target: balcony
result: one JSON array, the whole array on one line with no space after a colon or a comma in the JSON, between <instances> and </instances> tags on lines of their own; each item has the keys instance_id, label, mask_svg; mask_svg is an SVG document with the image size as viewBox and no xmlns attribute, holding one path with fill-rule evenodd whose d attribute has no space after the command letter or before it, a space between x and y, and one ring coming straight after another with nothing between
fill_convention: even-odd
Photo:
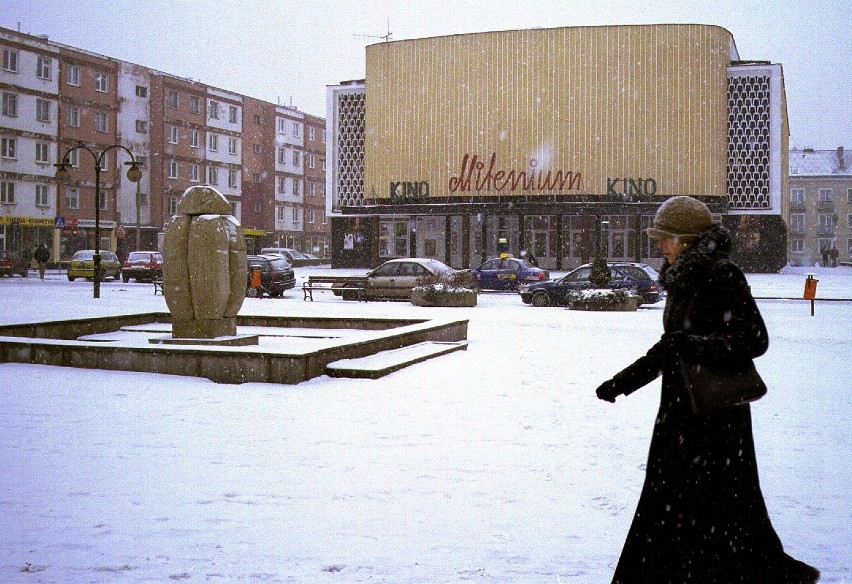
<instances>
[{"instance_id":1,"label":"balcony","mask_svg":"<svg viewBox=\"0 0 852 584\"><path fill-rule=\"evenodd\" d=\"M817 227L817 232L819 236L835 236L835 230L833 226L821 226L823 225Z\"/></svg>"},{"instance_id":2,"label":"balcony","mask_svg":"<svg viewBox=\"0 0 852 584\"><path fill-rule=\"evenodd\" d=\"M806 207L804 201L791 201L789 207L790 211L804 211Z\"/></svg>"},{"instance_id":3,"label":"balcony","mask_svg":"<svg viewBox=\"0 0 852 584\"><path fill-rule=\"evenodd\" d=\"M833 200L819 200L817 203L817 209L821 211L834 210L834 205Z\"/></svg>"}]
</instances>

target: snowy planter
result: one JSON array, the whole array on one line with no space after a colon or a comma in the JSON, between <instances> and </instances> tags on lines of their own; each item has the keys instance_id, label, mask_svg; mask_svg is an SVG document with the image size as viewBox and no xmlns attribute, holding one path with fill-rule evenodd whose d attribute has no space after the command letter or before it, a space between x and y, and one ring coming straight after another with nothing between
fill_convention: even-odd
<instances>
[{"instance_id":1,"label":"snowy planter","mask_svg":"<svg viewBox=\"0 0 852 584\"><path fill-rule=\"evenodd\" d=\"M462 307L472 307L477 305L477 292L471 288L450 286L444 283L436 283L418 286L412 289L410 297L412 304L419 306Z\"/></svg>"},{"instance_id":2,"label":"snowy planter","mask_svg":"<svg viewBox=\"0 0 852 584\"><path fill-rule=\"evenodd\" d=\"M591 289L579 292L575 294L569 304L569 307L574 310L601 311L636 311L639 305L640 298L624 290L596 289Z\"/></svg>"}]
</instances>

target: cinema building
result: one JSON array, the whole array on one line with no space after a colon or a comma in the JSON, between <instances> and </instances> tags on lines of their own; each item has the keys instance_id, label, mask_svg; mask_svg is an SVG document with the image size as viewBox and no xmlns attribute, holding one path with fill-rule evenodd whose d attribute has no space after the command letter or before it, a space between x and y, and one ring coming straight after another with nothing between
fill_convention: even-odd
<instances>
[{"instance_id":1,"label":"cinema building","mask_svg":"<svg viewBox=\"0 0 852 584\"><path fill-rule=\"evenodd\" d=\"M332 222L332 260L335 267L372 267L387 259L406 256L435 257L457 268L472 267L497 254L498 239L506 238L511 253L529 250L549 269L570 269L600 254L612 259L662 263L661 255L645 232L661 202L676 194L699 197L736 233L737 259L747 270L775 271L786 263L786 176L789 133L781 65L741 59L729 31L707 24L585 27L502 31L379 43L366 47L366 79L328 87L329 160L327 210Z\"/></svg>"}]
</instances>

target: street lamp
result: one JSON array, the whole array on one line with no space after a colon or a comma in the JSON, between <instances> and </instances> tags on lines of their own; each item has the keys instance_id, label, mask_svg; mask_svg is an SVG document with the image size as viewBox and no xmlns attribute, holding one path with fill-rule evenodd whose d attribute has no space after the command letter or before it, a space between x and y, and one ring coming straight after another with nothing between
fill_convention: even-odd
<instances>
[{"instance_id":1,"label":"street lamp","mask_svg":"<svg viewBox=\"0 0 852 584\"><path fill-rule=\"evenodd\" d=\"M91 154L95 162L95 252L93 258L93 298L100 298L101 261L100 250L100 175L103 162L107 153L114 149L122 149L130 155L132 161L123 163L128 166L127 177L130 181L138 183L142 177L142 172L132 152L124 146L116 144L106 148L98 154L84 144L80 144L69 149L62 158L61 162L54 164L57 169L55 177L59 182L67 181L70 175L68 168L71 164L68 160L69 154L76 150L85 150Z\"/></svg>"}]
</instances>

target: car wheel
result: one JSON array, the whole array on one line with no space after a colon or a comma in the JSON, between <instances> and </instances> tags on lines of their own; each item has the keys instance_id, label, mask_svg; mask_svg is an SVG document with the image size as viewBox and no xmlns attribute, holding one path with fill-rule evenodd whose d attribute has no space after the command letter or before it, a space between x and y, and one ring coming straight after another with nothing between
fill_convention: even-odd
<instances>
[{"instance_id":1,"label":"car wheel","mask_svg":"<svg viewBox=\"0 0 852 584\"><path fill-rule=\"evenodd\" d=\"M128 283L129 281L129 276L126 274L125 273L122 277L122 279L124 283Z\"/></svg>"},{"instance_id":2,"label":"car wheel","mask_svg":"<svg viewBox=\"0 0 852 584\"><path fill-rule=\"evenodd\" d=\"M72 276L68 276L68 280L71 282L73 282L75 279L76 278Z\"/></svg>"},{"instance_id":3,"label":"car wheel","mask_svg":"<svg viewBox=\"0 0 852 584\"><path fill-rule=\"evenodd\" d=\"M546 292L542 291L538 291L533 294L531 301L532 306L541 307L546 307L551 305L551 301L550 297Z\"/></svg>"}]
</instances>

